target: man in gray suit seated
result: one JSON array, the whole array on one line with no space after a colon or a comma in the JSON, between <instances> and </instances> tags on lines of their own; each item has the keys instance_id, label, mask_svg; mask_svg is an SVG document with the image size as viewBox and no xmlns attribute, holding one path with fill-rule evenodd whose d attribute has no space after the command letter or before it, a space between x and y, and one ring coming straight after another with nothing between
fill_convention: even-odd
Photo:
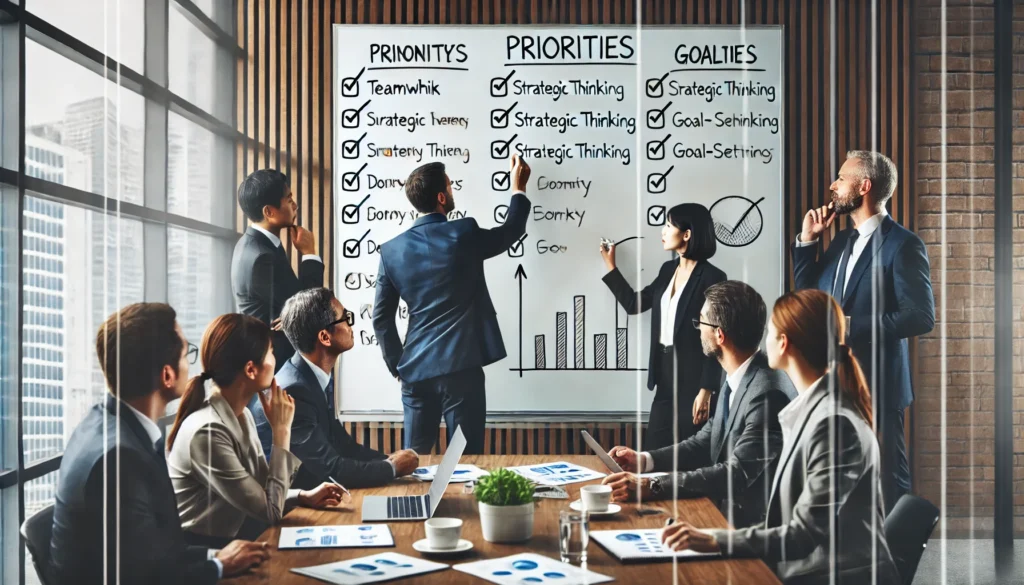
<instances>
[{"instance_id":1,"label":"man in gray suit seated","mask_svg":"<svg viewBox=\"0 0 1024 585\"><path fill-rule=\"evenodd\" d=\"M643 499L671 497L707 497L715 501L733 526L744 527L763 522L769 489L783 441L778 415L796 393L787 376L769 369L764 353L758 350L765 328L767 313L764 301L752 287L739 281L724 281L708 288L700 315L692 324L700 330L703 350L707 356L715 355L728 377L717 394L717 406L713 419L696 435L680 443L650 452L639 453L626 447L614 447L609 453L625 471L605 478L604 483L612 486L614 500L623 501L640 494ZM668 474L656 477L636 474L662 471Z\"/></svg>"}]
</instances>

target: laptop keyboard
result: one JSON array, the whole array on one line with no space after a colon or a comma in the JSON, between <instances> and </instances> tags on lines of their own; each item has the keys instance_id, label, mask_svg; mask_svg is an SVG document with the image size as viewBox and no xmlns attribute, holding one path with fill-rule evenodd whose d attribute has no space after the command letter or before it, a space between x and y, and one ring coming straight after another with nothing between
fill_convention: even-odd
<instances>
[{"instance_id":1,"label":"laptop keyboard","mask_svg":"<svg viewBox=\"0 0 1024 585\"><path fill-rule=\"evenodd\" d=\"M420 518L425 516L424 501L429 508L429 496L394 496L388 498L388 519L416 518Z\"/></svg>"}]
</instances>

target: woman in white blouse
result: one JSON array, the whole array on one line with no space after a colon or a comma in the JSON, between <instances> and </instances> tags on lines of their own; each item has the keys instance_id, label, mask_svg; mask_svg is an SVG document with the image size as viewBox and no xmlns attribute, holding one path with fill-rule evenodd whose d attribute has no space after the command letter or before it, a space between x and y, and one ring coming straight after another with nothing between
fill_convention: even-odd
<instances>
[{"instance_id":1,"label":"woman in white blouse","mask_svg":"<svg viewBox=\"0 0 1024 585\"><path fill-rule=\"evenodd\" d=\"M698 530L684 521L665 528L663 539L672 549L716 552L735 557L759 557L769 563L784 583L816 585L851 583L897 584L899 580L884 535L884 510L878 475L880 470L879 447L872 429L871 397L862 370L848 346L840 342L845 339L845 320L841 308L829 294L814 289L787 293L777 301L768 325L767 350L770 367L785 370L798 390L798 397L779 413L784 443L770 493L766 524L742 530Z\"/></svg>"},{"instance_id":2,"label":"woman in white blouse","mask_svg":"<svg viewBox=\"0 0 1024 585\"><path fill-rule=\"evenodd\" d=\"M186 539L192 544L216 547L222 543L237 538L254 539L266 526L278 523L289 504L316 507L339 505L344 494L337 485L326 483L311 491L289 490L292 480L301 463L289 450L294 401L274 381L275 360L269 327L258 319L240 314L226 314L214 320L204 334L201 351L204 373L191 379L168 437L168 466ZM245 405L257 394L271 424L274 446L269 462L264 455L251 414ZM205 389L206 379L213 380L214 388L207 399Z\"/></svg>"},{"instance_id":3,"label":"woman in white blouse","mask_svg":"<svg viewBox=\"0 0 1024 585\"><path fill-rule=\"evenodd\" d=\"M709 417L711 396L719 391L723 378L723 371L715 355L707 355L702 346L699 329L692 325L693 319L699 319L706 289L712 285L727 280L727 275L708 261L716 252L717 241L710 212L702 204L686 203L668 209L661 235L661 247L672 254L672 259L664 263L654 281L639 292L635 291L616 266L615 246L601 246L601 254L609 271L602 279L628 314L639 314L651 309L651 353L648 366L648 389L656 392L643 442L645 451L668 446L691 437Z\"/></svg>"}]
</instances>

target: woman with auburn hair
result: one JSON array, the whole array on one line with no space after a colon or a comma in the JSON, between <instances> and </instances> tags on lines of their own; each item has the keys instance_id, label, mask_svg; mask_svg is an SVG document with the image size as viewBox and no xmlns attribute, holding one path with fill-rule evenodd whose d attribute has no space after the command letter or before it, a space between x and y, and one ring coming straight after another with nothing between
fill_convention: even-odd
<instances>
[{"instance_id":1,"label":"woman with auburn hair","mask_svg":"<svg viewBox=\"0 0 1024 585\"><path fill-rule=\"evenodd\" d=\"M276 524L283 515L286 504L325 507L340 504L344 492L337 486L327 482L310 491L288 489L301 463L289 450L294 401L274 381L275 358L272 349L270 327L254 317L234 313L220 316L209 325L204 334L201 351L203 372L190 380L167 441L169 471L186 539L192 544L216 548L235 538L256 538L267 525ZM273 449L268 463L258 438L253 417L246 406L255 394L260 399L273 431ZM213 381L213 391L206 397L205 383L208 379Z\"/></svg>"},{"instance_id":2,"label":"woman with auburn hair","mask_svg":"<svg viewBox=\"0 0 1024 585\"><path fill-rule=\"evenodd\" d=\"M884 536L884 511L878 476L880 468L879 448L872 427L871 397L859 363L845 343L845 316L832 296L817 290L800 290L783 295L776 303L768 324L767 351L770 367L785 370L798 390L798 397L778 414L785 440L773 481L765 525L741 530L700 530L682 521L667 527L662 539L671 549L716 552L732 557L758 557L770 563L784 584L872 583L872 574L880 585L900 582Z\"/></svg>"}]
</instances>

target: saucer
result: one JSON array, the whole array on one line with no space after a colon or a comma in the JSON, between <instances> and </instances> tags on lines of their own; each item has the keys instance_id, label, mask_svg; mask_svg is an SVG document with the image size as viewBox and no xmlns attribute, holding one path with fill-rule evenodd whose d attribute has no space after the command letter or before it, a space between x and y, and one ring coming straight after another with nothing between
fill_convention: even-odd
<instances>
[{"instance_id":1,"label":"saucer","mask_svg":"<svg viewBox=\"0 0 1024 585\"><path fill-rule=\"evenodd\" d=\"M430 547L428 540L425 538L413 543L412 546L416 551L427 554L436 554L440 555L461 553L469 550L473 548L473 542L464 539L460 539L456 547L448 549L435 549Z\"/></svg>"},{"instance_id":2,"label":"saucer","mask_svg":"<svg viewBox=\"0 0 1024 585\"><path fill-rule=\"evenodd\" d=\"M621 511L621 506L614 503L609 503L608 507L606 510L599 512L593 511L589 511L589 516L602 516L613 515ZM583 511L583 508L581 500L577 500L570 503L570 508L576 511Z\"/></svg>"}]
</instances>

